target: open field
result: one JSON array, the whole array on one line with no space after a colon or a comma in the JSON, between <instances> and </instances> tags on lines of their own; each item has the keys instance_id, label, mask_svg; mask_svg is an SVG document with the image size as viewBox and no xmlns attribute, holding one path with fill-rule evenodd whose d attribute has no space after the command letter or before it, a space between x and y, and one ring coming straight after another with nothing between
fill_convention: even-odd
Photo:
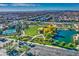
<instances>
[{"instance_id":1,"label":"open field","mask_svg":"<svg viewBox=\"0 0 79 59\"><path fill-rule=\"evenodd\" d=\"M39 26L33 26L29 27L29 28L24 30L26 35L31 36L37 35L38 34L38 30Z\"/></svg>"}]
</instances>

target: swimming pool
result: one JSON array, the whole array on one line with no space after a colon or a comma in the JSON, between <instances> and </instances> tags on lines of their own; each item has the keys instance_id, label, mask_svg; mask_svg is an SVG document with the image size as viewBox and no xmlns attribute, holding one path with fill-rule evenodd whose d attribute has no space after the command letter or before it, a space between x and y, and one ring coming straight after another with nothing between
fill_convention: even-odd
<instances>
[{"instance_id":1,"label":"swimming pool","mask_svg":"<svg viewBox=\"0 0 79 59\"><path fill-rule=\"evenodd\" d=\"M9 35L15 33L16 33L16 29L8 29L4 31L1 33L4 35Z\"/></svg>"},{"instance_id":2,"label":"swimming pool","mask_svg":"<svg viewBox=\"0 0 79 59\"><path fill-rule=\"evenodd\" d=\"M65 41L63 42L67 43L73 42L73 35L74 35L78 33L74 30L57 30L57 33L53 38L60 41L60 42Z\"/></svg>"}]
</instances>

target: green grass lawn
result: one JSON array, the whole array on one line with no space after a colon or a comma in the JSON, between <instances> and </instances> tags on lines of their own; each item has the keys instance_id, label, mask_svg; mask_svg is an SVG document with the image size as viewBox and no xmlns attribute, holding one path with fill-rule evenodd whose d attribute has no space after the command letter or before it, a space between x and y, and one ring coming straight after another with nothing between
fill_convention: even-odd
<instances>
[{"instance_id":1,"label":"green grass lawn","mask_svg":"<svg viewBox=\"0 0 79 59\"><path fill-rule=\"evenodd\" d=\"M14 35L9 35L11 36L7 36L7 38L14 39L16 40L18 38Z\"/></svg>"},{"instance_id":2,"label":"green grass lawn","mask_svg":"<svg viewBox=\"0 0 79 59\"><path fill-rule=\"evenodd\" d=\"M51 41L48 40L50 39L45 36L46 38L46 40L43 40L43 38L36 38L31 42L42 44L52 46L53 44L54 43L54 45L61 46L61 47L65 46L66 48L73 48L77 47L73 45L73 47L68 46L71 45L66 43L66 45L65 45L62 43L63 41L62 42L58 41L58 42L54 40L54 42L49 42ZM32 36L32 37L38 34L38 28L42 27L40 26L35 26L37 25L33 26L29 26L29 28L26 28L24 31L27 37L28 36ZM18 38L14 35L10 37L9 38L17 39ZM62 36L63 35L66 35L67 32L61 32ZM28 41L28 38L20 38L26 41ZM72 34L72 32L68 31L69 34ZM68 37L69 35L67 33ZM69 40L69 37L68 38ZM60 37L60 39L61 39L61 38ZM63 37L63 39L64 39L64 38ZM56 42L57 42L57 43L56 44ZM65 34L64 34L64 33L65 33Z\"/></svg>"},{"instance_id":3,"label":"green grass lawn","mask_svg":"<svg viewBox=\"0 0 79 59\"><path fill-rule=\"evenodd\" d=\"M33 36L38 34L38 30L39 26L30 26L29 28L24 30L26 35Z\"/></svg>"}]
</instances>

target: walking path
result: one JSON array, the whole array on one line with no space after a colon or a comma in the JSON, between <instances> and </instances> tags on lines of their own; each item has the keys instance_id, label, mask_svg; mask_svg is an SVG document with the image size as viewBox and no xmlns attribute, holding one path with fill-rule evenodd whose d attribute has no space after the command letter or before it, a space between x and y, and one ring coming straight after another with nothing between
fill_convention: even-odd
<instances>
[{"instance_id":1,"label":"walking path","mask_svg":"<svg viewBox=\"0 0 79 59\"><path fill-rule=\"evenodd\" d=\"M40 35L35 35L32 39L32 40L37 37L42 36L42 39L43 37L45 41L45 38L43 34L38 34Z\"/></svg>"}]
</instances>

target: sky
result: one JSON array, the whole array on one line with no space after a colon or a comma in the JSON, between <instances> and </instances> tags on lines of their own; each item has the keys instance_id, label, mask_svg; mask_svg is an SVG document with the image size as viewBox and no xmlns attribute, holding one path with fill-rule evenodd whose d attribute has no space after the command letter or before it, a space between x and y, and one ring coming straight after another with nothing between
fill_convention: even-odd
<instances>
[{"instance_id":1,"label":"sky","mask_svg":"<svg viewBox=\"0 0 79 59\"><path fill-rule=\"evenodd\" d=\"M5 11L38 11L51 10L79 10L79 3L0 3L0 12Z\"/></svg>"}]
</instances>

